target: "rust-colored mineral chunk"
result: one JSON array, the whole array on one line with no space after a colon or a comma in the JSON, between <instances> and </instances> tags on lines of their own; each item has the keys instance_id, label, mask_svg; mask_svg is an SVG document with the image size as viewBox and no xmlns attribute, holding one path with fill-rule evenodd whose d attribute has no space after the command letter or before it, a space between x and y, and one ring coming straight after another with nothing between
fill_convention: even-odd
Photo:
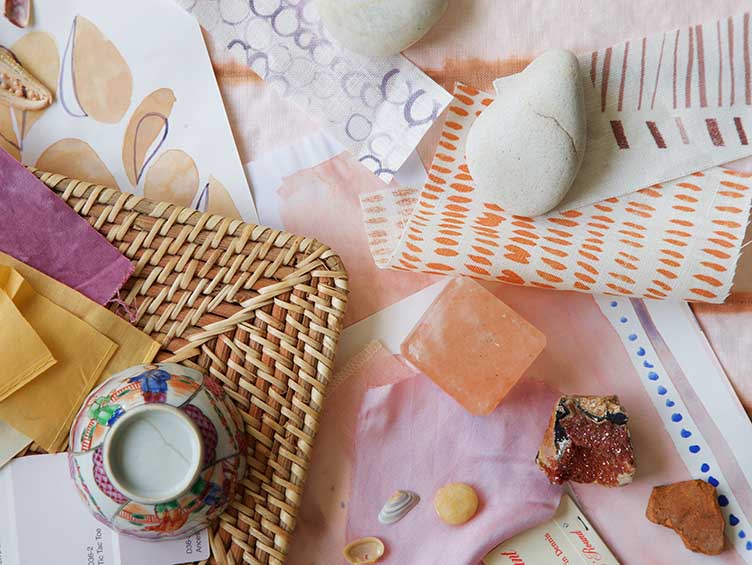
<instances>
[{"instance_id":1,"label":"rust-colored mineral chunk","mask_svg":"<svg viewBox=\"0 0 752 565\"><path fill-rule=\"evenodd\" d=\"M610 487L621 486L631 482L635 472L634 456L627 424L628 417L616 396L562 396L555 407L536 459L537 464L547 475L551 483L558 484L568 481L583 483L595 483Z\"/></svg>"},{"instance_id":2,"label":"rust-colored mineral chunk","mask_svg":"<svg viewBox=\"0 0 752 565\"><path fill-rule=\"evenodd\" d=\"M650 521L673 529L679 534L687 548L692 551L709 555L718 555L724 550L724 533L725 523L717 499L715 487L701 480L689 480L668 485L654 487L647 506L646 516Z\"/></svg>"}]
</instances>

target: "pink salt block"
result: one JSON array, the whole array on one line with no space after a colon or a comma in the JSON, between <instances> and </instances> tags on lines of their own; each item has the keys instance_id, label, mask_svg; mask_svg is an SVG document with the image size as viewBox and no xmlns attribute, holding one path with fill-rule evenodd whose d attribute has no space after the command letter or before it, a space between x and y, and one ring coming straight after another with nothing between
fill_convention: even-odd
<instances>
[{"instance_id":1,"label":"pink salt block","mask_svg":"<svg viewBox=\"0 0 752 565\"><path fill-rule=\"evenodd\" d=\"M486 415L493 411L522 376L546 345L545 335L474 280L466 278L458 278L450 281L419 321L401 346L401 354L473 415Z\"/></svg>"}]
</instances>

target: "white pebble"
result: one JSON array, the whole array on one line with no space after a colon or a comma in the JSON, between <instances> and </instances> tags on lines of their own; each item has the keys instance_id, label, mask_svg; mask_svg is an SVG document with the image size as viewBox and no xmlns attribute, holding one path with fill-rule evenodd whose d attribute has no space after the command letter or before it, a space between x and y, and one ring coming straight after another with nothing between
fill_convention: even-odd
<instances>
[{"instance_id":1,"label":"white pebble","mask_svg":"<svg viewBox=\"0 0 752 565\"><path fill-rule=\"evenodd\" d=\"M583 87L577 59L570 51L552 50L546 52L533 61L522 73L496 81L497 98L476 120L469 133L466 145L467 164L481 199L498 204L510 213L526 216L538 216L556 208L571 186L579 170L585 152L587 129Z\"/></svg>"},{"instance_id":2,"label":"white pebble","mask_svg":"<svg viewBox=\"0 0 752 565\"><path fill-rule=\"evenodd\" d=\"M448 0L316 0L316 7L327 31L344 47L358 53L371 56L393 55L402 51L423 37L443 15L448 5Z\"/></svg>"}]
</instances>

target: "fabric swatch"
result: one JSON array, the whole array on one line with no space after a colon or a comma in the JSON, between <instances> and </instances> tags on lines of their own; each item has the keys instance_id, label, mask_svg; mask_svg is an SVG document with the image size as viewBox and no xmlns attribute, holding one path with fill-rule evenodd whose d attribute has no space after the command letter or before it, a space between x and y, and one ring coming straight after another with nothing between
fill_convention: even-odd
<instances>
[{"instance_id":1,"label":"fabric swatch","mask_svg":"<svg viewBox=\"0 0 752 565\"><path fill-rule=\"evenodd\" d=\"M99 383L116 373L134 365L151 362L159 349L159 344L147 335L112 312L96 304L78 292L60 283L27 265L5 254L0 253L0 265L10 266L19 272L35 291L92 328L96 333L100 334L117 345L116 349L92 383L88 385L84 397L94 385ZM82 397L75 403L74 410L61 418L61 430L51 451L63 449L67 442L67 431L78 408L84 398ZM5 416L5 410L0 402L0 420L13 425ZM32 384L42 380L40 376ZM12 397L4 401L9 403ZM54 349L50 346L54 356Z\"/></svg>"},{"instance_id":2,"label":"fabric swatch","mask_svg":"<svg viewBox=\"0 0 752 565\"><path fill-rule=\"evenodd\" d=\"M243 59L249 67L278 91L281 96L288 98L313 115L325 126L331 126L331 133L369 169L388 183L451 100L449 94L403 56L367 57L342 48L328 34L322 25L313 0L277 0L242 2L197 2L193 0L178 0L220 44Z\"/></svg>"},{"instance_id":3,"label":"fabric swatch","mask_svg":"<svg viewBox=\"0 0 752 565\"><path fill-rule=\"evenodd\" d=\"M374 341L339 369L327 387L327 395L312 457L311 465L287 562L291 564L328 563L336 562L347 542L345 535L349 494L354 466L358 413L364 396L369 388L390 384L415 376L415 372L392 354L378 341Z\"/></svg>"},{"instance_id":4,"label":"fabric swatch","mask_svg":"<svg viewBox=\"0 0 752 565\"><path fill-rule=\"evenodd\" d=\"M379 267L436 274L473 276L485 280L554 289L661 299L722 303L730 291L747 224L752 195L750 175L716 167L675 180L573 210L531 218L508 214L496 203L479 200L463 154L468 130L481 111L493 101L492 97L466 85L457 85L456 95L441 133L442 138L422 191L390 188L360 196L372 254Z\"/></svg>"},{"instance_id":5,"label":"fabric swatch","mask_svg":"<svg viewBox=\"0 0 752 565\"><path fill-rule=\"evenodd\" d=\"M19 431L32 438L47 451L54 451L66 434L73 415L100 376L118 345L66 310L38 293L33 301L26 301L23 305L25 317L52 353L57 362L36 378L0 402L0 418ZM9 296L23 300L23 295L31 290L19 272L12 268L2 267L0 271L0 286Z\"/></svg>"},{"instance_id":6,"label":"fabric swatch","mask_svg":"<svg viewBox=\"0 0 752 565\"><path fill-rule=\"evenodd\" d=\"M133 271L133 265L100 234L45 185L3 150L0 154L0 215L3 225L0 231L0 251L8 254L71 287L99 304L105 304L117 293Z\"/></svg>"},{"instance_id":7,"label":"fabric swatch","mask_svg":"<svg viewBox=\"0 0 752 565\"><path fill-rule=\"evenodd\" d=\"M56 362L52 354L23 314L29 310L36 311L40 300L27 283L22 282L13 296L9 295L6 289L0 287L0 320L0 357L3 361L0 365L0 402L36 377ZM1 272L8 267L0 267Z\"/></svg>"},{"instance_id":8,"label":"fabric swatch","mask_svg":"<svg viewBox=\"0 0 752 565\"><path fill-rule=\"evenodd\" d=\"M583 81L588 124L588 139L583 164L571 189L557 210L572 209L631 192L635 186L639 188L689 175L694 172L752 155L749 138L752 133L752 86L750 80L750 14L746 13L633 40L578 56ZM497 92L503 91L505 81L512 77L506 77L493 82Z\"/></svg>"},{"instance_id":9,"label":"fabric swatch","mask_svg":"<svg viewBox=\"0 0 752 565\"><path fill-rule=\"evenodd\" d=\"M436 563L475 565L498 543L550 518L558 506L562 488L552 486L536 466L534 457L559 394L536 379L524 378L491 415L479 417L471 416L422 374L398 383L368 390L364 398L359 417L355 455L356 459L348 512L347 539L374 536L381 538L389 549L383 564ZM443 524L435 514L432 503L434 493L443 485L452 482L469 483L480 497L479 510L473 519L460 527ZM415 491L421 498L420 503L403 519L391 525L381 525L376 518L383 503L397 489Z\"/></svg>"}]
</instances>

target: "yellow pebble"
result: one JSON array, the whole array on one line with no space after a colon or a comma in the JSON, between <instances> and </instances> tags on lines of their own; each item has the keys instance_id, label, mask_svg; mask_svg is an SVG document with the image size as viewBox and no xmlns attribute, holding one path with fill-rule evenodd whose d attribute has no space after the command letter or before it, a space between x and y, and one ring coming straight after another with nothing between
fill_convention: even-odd
<instances>
[{"instance_id":1,"label":"yellow pebble","mask_svg":"<svg viewBox=\"0 0 752 565\"><path fill-rule=\"evenodd\" d=\"M474 489L469 485L462 483L450 483L440 488L436 493L434 499L434 507L437 514L441 520L450 525L458 525L463 524L471 519L475 514L477 510L479 502L478 497Z\"/></svg>"}]
</instances>

